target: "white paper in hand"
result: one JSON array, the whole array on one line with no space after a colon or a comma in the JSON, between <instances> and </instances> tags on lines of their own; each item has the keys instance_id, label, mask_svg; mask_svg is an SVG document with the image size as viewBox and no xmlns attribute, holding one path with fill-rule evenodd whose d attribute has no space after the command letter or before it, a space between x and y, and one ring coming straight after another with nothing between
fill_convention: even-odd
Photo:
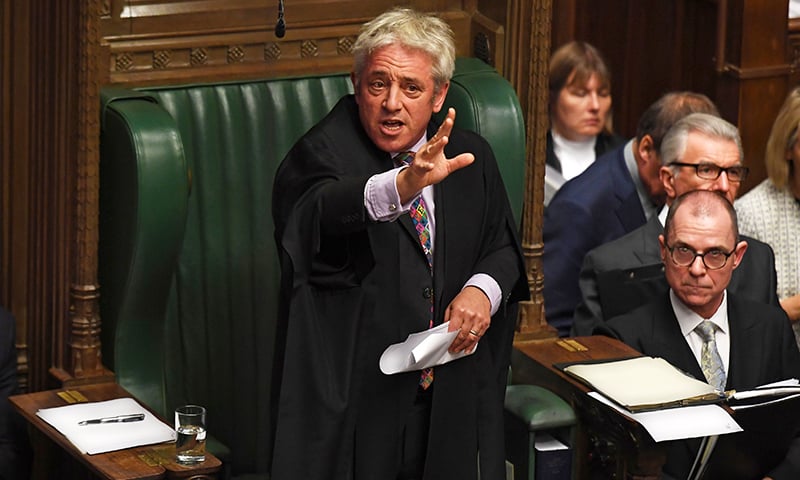
<instances>
[{"instance_id":1,"label":"white paper in hand","mask_svg":"<svg viewBox=\"0 0 800 480\"><path fill-rule=\"evenodd\" d=\"M447 332L449 321L430 329L420 332L410 334L404 342L391 345L384 351L380 359L380 370L387 375L403 372L418 370L425 368L444 364L474 353L477 347L468 352L452 353L447 350L459 332L458 330L451 332Z\"/></svg>"}]
</instances>

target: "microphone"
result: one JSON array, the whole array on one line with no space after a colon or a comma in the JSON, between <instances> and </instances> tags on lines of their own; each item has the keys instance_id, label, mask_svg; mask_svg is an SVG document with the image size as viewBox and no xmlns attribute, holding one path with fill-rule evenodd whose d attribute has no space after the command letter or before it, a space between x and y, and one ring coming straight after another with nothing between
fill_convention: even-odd
<instances>
[{"instance_id":1,"label":"microphone","mask_svg":"<svg viewBox=\"0 0 800 480\"><path fill-rule=\"evenodd\" d=\"M275 35L279 38L283 38L285 34L286 29L286 25L284 19L284 0L278 0L278 19L275 28Z\"/></svg>"}]
</instances>

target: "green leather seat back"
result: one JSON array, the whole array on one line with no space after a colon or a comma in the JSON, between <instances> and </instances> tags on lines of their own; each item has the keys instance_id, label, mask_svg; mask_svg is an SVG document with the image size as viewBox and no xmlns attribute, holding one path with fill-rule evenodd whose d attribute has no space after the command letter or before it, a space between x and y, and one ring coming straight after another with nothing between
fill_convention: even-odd
<instances>
[{"instance_id":1,"label":"green leather seat back","mask_svg":"<svg viewBox=\"0 0 800 480\"><path fill-rule=\"evenodd\" d=\"M103 323L102 338L104 363L115 370L118 381L142 401L164 415L168 407L164 395L164 315L176 261L184 234L184 226L188 208L188 171L181 138L170 115L149 96L128 90L104 89L102 93L102 113L99 256L98 274L102 292L100 300Z\"/></svg>"},{"instance_id":2,"label":"green leather seat back","mask_svg":"<svg viewBox=\"0 0 800 480\"><path fill-rule=\"evenodd\" d=\"M124 287L133 290L137 281L145 291L160 289L146 322L137 316L120 314L122 309L136 309L131 305L113 305L117 296L102 304L105 361L118 373L120 383L169 418L176 405L196 402L208 407L208 432L230 448L230 465L234 476L266 472L270 446L269 427L273 345L279 283L279 269L271 218L271 194L274 171L294 142L328 112L341 96L352 91L348 73L344 74L207 85L172 86L147 89L139 93L156 100L163 116L169 117L182 152L174 154L189 172L191 185L183 178L160 184L147 208L158 210L165 207L159 197L171 191L185 200L184 214L175 214L173 228L182 230L175 247L164 245L164 251L149 258L157 283L145 271L139 272ZM460 59L447 104L457 107L457 125L484 133L495 150L517 215L521 212L525 150L521 113L513 89L501 76L478 60ZM122 265L136 247L132 246L125 252L112 256L101 254L107 279L121 276ZM156 135L138 140L152 149L163 141ZM133 337L121 337L121 331L136 331L145 323L152 326ZM128 201L114 196L109 186L110 204ZM100 242L118 242L121 236L105 236ZM131 145L129 155L136 157L141 147ZM146 305L149 296L136 296L135 301ZM143 211L127 211L125 215L141 215ZM113 184L126 183L118 174ZM139 125L150 120L130 119ZM149 232L157 239L162 232ZM111 150L102 156L117 156ZM135 374L145 368L148 374ZM130 342L124 349L120 342Z\"/></svg>"},{"instance_id":3,"label":"green leather seat back","mask_svg":"<svg viewBox=\"0 0 800 480\"><path fill-rule=\"evenodd\" d=\"M521 221L525 183L525 129L523 115L513 87L490 66L477 58L458 58L455 72L443 109L437 116L441 120L449 107L456 108L456 125L480 133L491 145L499 166L517 224L521 225Z\"/></svg>"},{"instance_id":4,"label":"green leather seat back","mask_svg":"<svg viewBox=\"0 0 800 480\"><path fill-rule=\"evenodd\" d=\"M347 75L157 89L149 91L176 120L193 176L186 230L167 312L166 332L167 344L165 382L168 401L173 404L192 402L207 406L209 430L231 449L234 472L266 472L269 447L269 413L274 335L279 286L279 268L271 217L271 192L275 169L296 140L331 109L334 103L351 89Z\"/></svg>"}]
</instances>

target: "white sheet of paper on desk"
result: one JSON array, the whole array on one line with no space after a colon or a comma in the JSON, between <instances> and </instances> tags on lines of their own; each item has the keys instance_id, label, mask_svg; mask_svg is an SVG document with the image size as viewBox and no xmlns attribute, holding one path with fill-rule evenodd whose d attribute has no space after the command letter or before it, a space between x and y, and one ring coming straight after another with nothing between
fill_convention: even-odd
<instances>
[{"instance_id":1,"label":"white sheet of paper on desk","mask_svg":"<svg viewBox=\"0 0 800 480\"><path fill-rule=\"evenodd\" d=\"M636 421L642 425L656 442L693 438L741 432L743 428L719 405L715 404L681 407L638 413L632 413L618 406L598 392L589 392L588 395L605 404L610 406L624 415Z\"/></svg>"},{"instance_id":2,"label":"white sheet of paper on desk","mask_svg":"<svg viewBox=\"0 0 800 480\"><path fill-rule=\"evenodd\" d=\"M153 415L132 398L121 398L107 401L83 403L39 410L36 414L61 433L82 453L97 454L134 447L171 441L175 441L175 430ZM141 413L145 415L144 421L122 423L109 423L80 426L78 422L85 420Z\"/></svg>"},{"instance_id":3,"label":"white sheet of paper on desk","mask_svg":"<svg viewBox=\"0 0 800 480\"><path fill-rule=\"evenodd\" d=\"M404 342L391 345L383 352L379 362L381 371L388 375L397 373L417 370L447 363L474 353L477 347L468 352L450 353L448 348L459 332L458 330L451 332L447 332L449 321L425 331L410 334Z\"/></svg>"}]
</instances>

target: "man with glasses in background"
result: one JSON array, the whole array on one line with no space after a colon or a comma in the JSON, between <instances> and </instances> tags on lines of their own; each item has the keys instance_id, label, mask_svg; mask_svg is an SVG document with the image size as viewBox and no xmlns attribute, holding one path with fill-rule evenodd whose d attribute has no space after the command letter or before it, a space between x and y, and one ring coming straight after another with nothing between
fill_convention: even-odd
<instances>
[{"instance_id":1,"label":"man with glasses in background","mask_svg":"<svg viewBox=\"0 0 800 480\"><path fill-rule=\"evenodd\" d=\"M652 217L646 224L626 235L592 250L585 256L579 279L582 299L575 312L572 335L591 335L595 327L612 317L626 313L668 290L658 240L662 232L668 208L677 197L692 190L710 190L721 194L732 204L749 170L742 164L743 152L737 127L720 118L700 112L687 116L675 123L662 140L660 155L663 164L659 173L666 192L666 204L658 216ZM778 305L774 254L768 245L754 239L743 237L748 243L748 254L733 274L728 289L756 301Z\"/></svg>"},{"instance_id":2,"label":"man with glasses in background","mask_svg":"<svg viewBox=\"0 0 800 480\"><path fill-rule=\"evenodd\" d=\"M717 108L707 96L689 91L676 91L665 94L647 108L638 121L635 137L625 144L605 153L583 172L563 185L545 210L542 231L544 246L542 264L545 280L543 292L547 322L558 330L559 336L568 336L571 330L575 309L581 299L578 278L585 255L594 248L623 236L641 226L658 214L665 202L664 189L659 177L659 169L663 164L660 157L660 145L669 128L682 118L692 113L702 112L719 116Z\"/></svg>"},{"instance_id":3,"label":"man with glasses in background","mask_svg":"<svg viewBox=\"0 0 800 480\"><path fill-rule=\"evenodd\" d=\"M657 241L669 289L628 314L612 318L595 332L616 337L643 354L664 359L682 371L713 386L718 391L746 391L767 384L800 376L800 356L788 318L780 307L749 300L743 294L726 290L733 275L740 269L751 252L746 241L739 237L736 216L731 203L720 194L700 189L683 194L672 202L663 231ZM777 424L762 432L745 429L745 435L720 436L705 478L800 479L800 439L797 435L797 422L790 417L771 420L786 423L786 434L777 434ZM688 476L701 444L700 438L666 442L666 462L663 467L664 479L696 478ZM717 166L716 173L713 167L694 167L708 179L722 171L745 173L739 168ZM774 454L760 456L758 447L769 443Z\"/></svg>"}]
</instances>

